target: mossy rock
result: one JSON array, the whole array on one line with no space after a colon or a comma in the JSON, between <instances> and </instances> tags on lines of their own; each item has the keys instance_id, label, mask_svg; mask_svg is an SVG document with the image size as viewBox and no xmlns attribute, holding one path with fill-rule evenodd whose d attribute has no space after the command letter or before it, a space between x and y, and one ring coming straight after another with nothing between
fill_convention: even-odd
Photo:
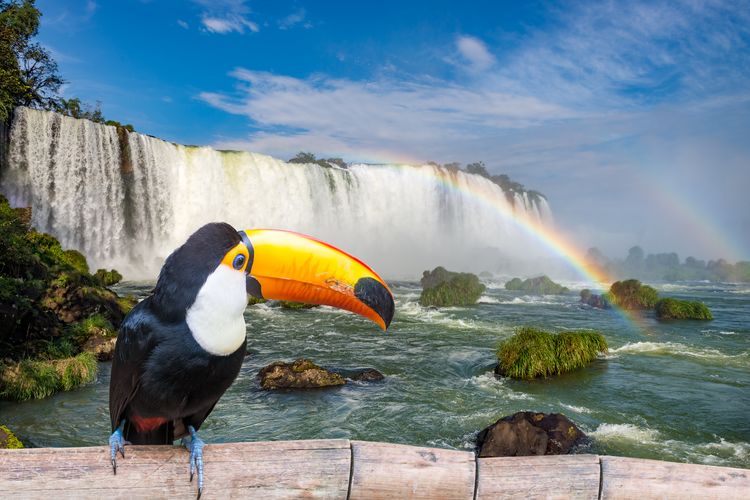
<instances>
[{"instance_id":1,"label":"mossy rock","mask_svg":"<svg viewBox=\"0 0 750 500\"><path fill-rule=\"evenodd\" d=\"M513 291L521 291L529 294L544 295L553 295L567 293L569 289L554 282L548 276L538 276L540 277L531 278L521 281L520 278L514 278L505 284L505 289Z\"/></svg>"},{"instance_id":2,"label":"mossy rock","mask_svg":"<svg viewBox=\"0 0 750 500\"><path fill-rule=\"evenodd\" d=\"M18 449L25 448L23 444L8 427L4 425L0 425L0 449Z\"/></svg>"},{"instance_id":3,"label":"mossy rock","mask_svg":"<svg viewBox=\"0 0 750 500\"><path fill-rule=\"evenodd\" d=\"M498 364L495 371L499 375L520 379L531 379L561 374L582 368L595 359L599 353L606 353L608 348L605 338L598 332L587 330L567 331L555 334L531 327L522 327L511 337L500 344L497 350Z\"/></svg>"},{"instance_id":4,"label":"mossy rock","mask_svg":"<svg viewBox=\"0 0 750 500\"><path fill-rule=\"evenodd\" d=\"M85 352L76 356L63 359L45 360L25 360L0 367L0 398L18 401L23 401L31 399L41 399L49 396L59 391L68 391L95 380L97 372L97 365L96 358L90 353Z\"/></svg>"},{"instance_id":5,"label":"mossy rock","mask_svg":"<svg viewBox=\"0 0 750 500\"><path fill-rule=\"evenodd\" d=\"M113 269L109 271L102 269L98 269L93 276L96 281L103 286L111 286L120 282L123 277L117 270Z\"/></svg>"},{"instance_id":6,"label":"mossy rock","mask_svg":"<svg viewBox=\"0 0 750 500\"><path fill-rule=\"evenodd\" d=\"M445 282L449 281L460 274L460 273L449 271L441 266L439 266L431 271L425 270L420 281L423 289L433 288Z\"/></svg>"},{"instance_id":7,"label":"mossy rock","mask_svg":"<svg viewBox=\"0 0 750 500\"><path fill-rule=\"evenodd\" d=\"M643 285L639 280L633 279L628 280L618 281L612 284L608 293L604 294L603 298L611 304L626 310L646 310L653 309L659 299L657 290L647 285Z\"/></svg>"},{"instance_id":8,"label":"mossy rock","mask_svg":"<svg viewBox=\"0 0 750 500\"><path fill-rule=\"evenodd\" d=\"M657 302L655 308L657 318L662 320L677 319L704 320L713 320L712 314L706 305L701 302L681 300L672 298L664 298Z\"/></svg>"},{"instance_id":9,"label":"mossy rock","mask_svg":"<svg viewBox=\"0 0 750 500\"><path fill-rule=\"evenodd\" d=\"M425 307L432 306L437 307L466 306L475 304L487 288L481 283L476 275L469 273L457 273L449 271L439 266L431 272L425 271L421 281L423 288L419 301L420 305Z\"/></svg>"},{"instance_id":10,"label":"mossy rock","mask_svg":"<svg viewBox=\"0 0 750 500\"><path fill-rule=\"evenodd\" d=\"M344 385L347 381L340 374L329 371L304 358L300 358L291 363L275 362L261 369L258 374L260 381L261 388L265 390L284 389L302 389L319 388Z\"/></svg>"}]
</instances>

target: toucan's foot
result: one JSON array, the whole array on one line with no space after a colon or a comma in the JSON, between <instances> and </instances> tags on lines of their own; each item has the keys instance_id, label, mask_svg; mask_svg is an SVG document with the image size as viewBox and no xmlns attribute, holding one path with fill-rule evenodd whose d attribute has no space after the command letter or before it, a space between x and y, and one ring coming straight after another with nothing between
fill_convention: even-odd
<instances>
[{"instance_id":1,"label":"toucan's foot","mask_svg":"<svg viewBox=\"0 0 750 500\"><path fill-rule=\"evenodd\" d=\"M199 500L202 494L204 481L203 472L203 448L205 444L204 441L197 436L197 432L193 426L187 426L191 436L182 439L182 443L190 453L189 462L189 467L190 481L192 482L194 475L197 469L198 481L198 492L197 497Z\"/></svg>"},{"instance_id":2,"label":"toucan's foot","mask_svg":"<svg viewBox=\"0 0 750 500\"><path fill-rule=\"evenodd\" d=\"M115 475L117 471L116 456L118 451L120 452L123 458L125 457L124 446L131 444L123 438L123 432L125 421L124 419L120 424L120 425L112 434L109 439L111 463L113 468L113 472Z\"/></svg>"}]
</instances>

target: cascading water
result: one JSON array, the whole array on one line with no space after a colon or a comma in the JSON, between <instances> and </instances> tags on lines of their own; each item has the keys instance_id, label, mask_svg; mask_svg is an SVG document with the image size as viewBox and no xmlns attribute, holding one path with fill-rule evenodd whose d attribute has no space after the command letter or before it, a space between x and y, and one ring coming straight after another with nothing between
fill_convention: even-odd
<instances>
[{"instance_id":1,"label":"cascading water","mask_svg":"<svg viewBox=\"0 0 750 500\"><path fill-rule=\"evenodd\" d=\"M166 256L200 225L212 221L226 221L238 228L270 227L294 230L319 237L363 258L388 277L419 275L422 270L439 265L462 270L494 270L501 258L520 256L527 258L544 255L536 243L506 215L513 209L502 188L482 177L432 166L354 165L346 169L287 163L264 155L176 145L159 139L49 112L18 108L12 125L8 163L0 175L0 188L14 206L33 206L32 225L57 237L66 248L77 248L87 256L92 267L117 268L129 278L154 278ZM550 219L546 201L515 194L514 210L542 222Z\"/></svg>"}]
</instances>

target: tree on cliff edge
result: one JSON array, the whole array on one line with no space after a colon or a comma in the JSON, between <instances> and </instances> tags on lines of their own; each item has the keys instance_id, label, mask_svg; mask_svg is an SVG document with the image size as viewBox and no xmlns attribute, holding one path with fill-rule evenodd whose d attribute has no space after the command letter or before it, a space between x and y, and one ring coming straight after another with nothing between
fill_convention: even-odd
<instances>
[{"instance_id":1,"label":"tree on cliff edge","mask_svg":"<svg viewBox=\"0 0 750 500\"><path fill-rule=\"evenodd\" d=\"M38 34L41 13L34 4L34 0L0 0L0 119L5 120L15 106L21 105L46 109L56 109L58 101L58 92L64 81L58 72L57 64L46 49L41 44L32 42L32 38Z\"/></svg>"}]
</instances>

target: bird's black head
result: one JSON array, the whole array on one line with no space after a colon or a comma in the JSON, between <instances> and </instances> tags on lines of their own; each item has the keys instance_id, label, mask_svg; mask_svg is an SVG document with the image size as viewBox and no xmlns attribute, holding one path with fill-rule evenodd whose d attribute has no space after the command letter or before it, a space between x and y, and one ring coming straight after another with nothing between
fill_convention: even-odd
<instances>
[{"instance_id":1,"label":"bird's black head","mask_svg":"<svg viewBox=\"0 0 750 500\"><path fill-rule=\"evenodd\" d=\"M193 303L199 291L208 277L219 265L229 250L238 245L241 239L237 231L227 223L210 223L203 226L190 236L188 240L167 258L161 270L154 292L152 300L164 320L171 321L178 321L183 319L187 310Z\"/></svg>"}]
</instances>

